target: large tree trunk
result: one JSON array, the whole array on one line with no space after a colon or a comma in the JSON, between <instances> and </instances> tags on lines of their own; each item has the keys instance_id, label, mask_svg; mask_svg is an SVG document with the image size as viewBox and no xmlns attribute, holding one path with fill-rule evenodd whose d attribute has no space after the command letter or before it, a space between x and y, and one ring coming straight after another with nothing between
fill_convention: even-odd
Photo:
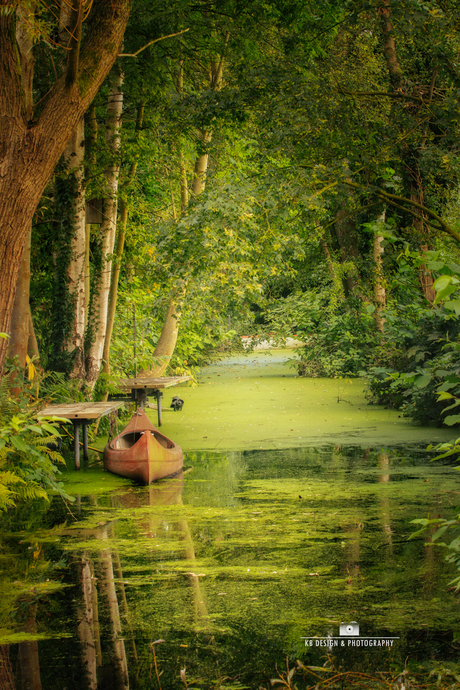
<instances>
[{"instance_id":1,"label":"large tree trunk","mask_svg":"<svg viewBox=\"0 0 460 690\"><path fill-rule=\"evenodd\" d=\"M329 273L333 282L334 286L334 290L340 300L344 301L344 294L342 282L337 273L336 266L333 261L326 238L324 235L320 241L326 261Z\"/></svg>"},{"instance_id":2,"label":"large tree trunk","mask_svg":"<svg viewBox=\"0 0 460 690\"><path fill-rule=\"evenodd\" d=\"M404 85L404 74L398 58L391 20L391 9L390 0L383 0L383 7L380 9L384 43L384 52L391 83L394 91L401 91ZM424 196L423 181L421 177L417 152L410 153L410 149L406 145L406 150L403 154L406 169L410 176L408 183L410 199L417 204L423 204ZM426 240L430 233L429 227L425 222L422 211L416 207L412 208L417 217L412 221L419 238L422 252L428 251ZM423 264L419 270L420 283L425 297L432 304L436 296L433 286L433 280L430 271ZM435 65L433 72L427 100L427 106L431 103L439 67ZM422 143L422 149L426 145L426 131Z\"/></svg>"},{"instance_id":3,"label":"large tree trunk","mask_svg":"<svg viewBox=\"0 0 460 690\"><path fill-rule=\"evenodd\" d=\"M21 367L25 367L29 332L29 308L30 274L31 222L27 234L16 286L11 323L11 335L8 345L8 357L13 358L17 357ZM22 86L24 90L24 107L27 119L31 118L33 110L33 84L34 62L32 50L33 44L33 34L35 3L28 7L17 6L17 21L15 34L20 57L20 73Z\"/></svg>"},{"instance_id":4,"label":"large tree trunk","mask_svg":"<svg viewBox=\"0 0 460 690\"><path fill-rule=\"evenodd\" d=\"M0 687L3 690L16 690L16 687L12 668L9 655L9 651L10 645L6 644L7 645L0 645Z\"/></svg>"},{"instance_id":5,"label":"large tree trunk","mask_svg":"<svg viewBox=\"0 0 460 690\"><path fill-rule=\"evenodd\" d=\"M0 144L0 332L9 332L17 279L24 246L34 213L47 183L75 127L94 97L117 56L130 11L131 0L94 0L87 26L85 41L74 46L69 53L67 70L56 82L40 105L42 109L36 119L28 118L21 74L17 59L17 44L14 34L15 17L13 13L0 12ZM7 345L5 339L0 339L0 376L3 371ZM0 0L2 8L6 4L5 0Z\"/></svg>"},{"instance_id":6,"label":"large tree trunk","mask_svg":"<svg viewBox=\"0 0 460 690\"><path fill-rule=\"evenodd\" d=\"M390 0L382 0L382 5L380 9L381 21L384 43L383 42L384 53L392 85L396 91L401 86L404 77L402 69L398 58L391 19L391 7Z\"/></svg>"},{"instance_id":7,"label":"large tree trunk","mask_svg":"<svg viewBox=\"0 0 460 690\"><path fill-rule=\"evenodd\" d=\"M98 287L98 292L93 302L94 338L87 357L87 371L86 382L91 388L95 385L100 371L106 334L109 296L110 290L112 266L112 257L116 235L118 182L120 167L120 131L123 102L122 86L123 82L123 75L119 73L112 76L107 105L107 124L106 141L112 155L112 161L105 173L106 181L106 195L103 206L103 221L100 227L100 236L102 248L102 269Z\"/></svg>"},{"instance_id":8,"label":"large tree trunk","mask_svg":"<svg viewBox=\"0 0 460 690\"><path fill-rule=\"evenodd\" d=\"M11 320L11 325L8 355L11 358L18 358L19 367L25 368L30 326L30 311L29 300L30 278L30 262L31 236L29 231L27 236L19 270Z\"/></svg>"},{"instance_id":9,"label":"large tree trunk","mask_svg":"<svg viewBox=\"0 0 460 690\"><path fill-rule=\"evenodd\" d=\"M336 220L333 226L340 251L342 263L352 262L354 264L360 258L358 247L358 234L355 219L348 215L346 207L336 212ZM356 291L357 283L355 274L349 273L341 278L345 297L353 296Z\"/></svg>"},{"instance_id":10,"label":"large tree trunk","mask_svg":"<svg viewBox=\"0 0 460 690\"><path fill-rule=\"evenodd\" d=\"M422 288L424 294L427 300L432 304L434 303L436 296L436 292L433 286L434 284L432 273L427 267L426 264L422 264L419 268L419 273L420 281ZM421 251L426 254L428 251L428 245L421 245Z\"/></svg>"}]
</instances>

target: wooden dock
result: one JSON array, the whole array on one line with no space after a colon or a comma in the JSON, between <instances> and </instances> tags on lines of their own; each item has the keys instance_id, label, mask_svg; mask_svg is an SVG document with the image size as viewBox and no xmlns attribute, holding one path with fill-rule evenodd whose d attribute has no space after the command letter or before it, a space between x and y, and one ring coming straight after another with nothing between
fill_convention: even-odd
<instances>
[{"instance_id":1,"label":"wooden dock","mask_svg":"<svg viewBox=\"0 0 460 690\"><path fill-rule=\"evenodd\" d=\"M72 421L74 428L75 469L80 470L79 427L82 426L83 446L84 462L88 463L88 443L87 426L103 416L114 412L124 405L124 401L111 401L109 402L95 402L75 403L51 405L38 413L37 417L60 417Z\"/></svg>"}]
</instances>

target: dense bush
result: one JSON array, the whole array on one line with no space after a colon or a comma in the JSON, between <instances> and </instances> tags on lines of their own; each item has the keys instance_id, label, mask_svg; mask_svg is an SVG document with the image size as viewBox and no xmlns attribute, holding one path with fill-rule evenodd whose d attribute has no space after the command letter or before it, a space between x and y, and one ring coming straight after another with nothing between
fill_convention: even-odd
<instances>
[{"instance_id":1,"label":"dense bush","mask_svg":"<svg viewBox=\"0 0 460 690\"><path fill-rule=\"evenodd\" d=\"M294 363L300 375L313 377L340 376L358 376L360 371L371 365L380 347L380 337L375 325L372 306L357 298L334 300L330 291L309 290L290 295L271 304L265 312L266 328L259 333L259 338L274 337L281 341L286 337L296 335L298 339L305 341L306 345L298 349Z\"/></svg>"},{"instance_id":2,"label":"dense bush","mask_svg":"<svg viewBox=\"0 0 460 690\"><path fill-rule=\"evenodd\" d=\"M63 458L56 450L56 439L60 437L58 422L45 418L37 418L37 413L45 404L45 399L38 398L40 375L35 373L33 381L22 381L22 373L13 369L0 381L0 512L12 507L38 499L48 501L54 493L68 500L73 500L64 489L63 483L59 481L59 471L57 465L64 464Z\"/></svg>"},{"instance_id":3,"label":"dense bush","mask_svg":"<svg viewBox=\"0 0 460 690\"><path fill-rule=\"evenodd\" d=\"M450 296L455 297L456 283L452 286L451 275L442 274L435 283L437 298L434 306L419 302L387 311L386 317L385 340L401 352L397 367L373 366L362 373L368 380L369 401L400 409L405 416L422 425L431 423L453 425L460 422L460 415L445 413L457 406L460 395L460 365L458 355L460 344L460 325L456 311L457 304Z\"/></svg>"}]
</instances>

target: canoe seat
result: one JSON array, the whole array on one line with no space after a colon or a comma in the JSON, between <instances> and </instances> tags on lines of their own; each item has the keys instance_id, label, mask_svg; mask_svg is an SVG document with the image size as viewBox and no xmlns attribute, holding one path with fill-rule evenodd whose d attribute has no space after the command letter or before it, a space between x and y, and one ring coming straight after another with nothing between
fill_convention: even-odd
<instances>
[{"instance_id":1,"label":"canoe seat","mask_svg":"<svg viewBox=\"0 0 460 690\"><path fill-rule=\"evenodd\" d=\"M131 432L118 437L114 443L113 447L119 449L124 449L131 448L142 436L143 432Z\"/></svg>"},{"instance_id":2,"label":"canoe seat","mask_svg":"<svg viewBox=\"0 0 460 690\"><path fill-rule=\"evenodd\" d=\"M173 448L175 444L171 443L168 443L168 439L161 435L156 433L153 434L158 443L165 448Z\"/></svg>"},{"instance_id":3,"label":"canoe seat","mask_svg":"<svg viewBox=\"0 0 460 690\"><path fill-rule=\"evenodd\" d=\"M144 433L144 431L138 431L136 432L131 432L120 436L113 442L112 447L118 449L126 449L130 448L136 444ZM158 443L165 448L173 448L174 444L171 442L168 443L168 439L160 434L154 433L153 435Z\"/></svg>"}]
</instances>

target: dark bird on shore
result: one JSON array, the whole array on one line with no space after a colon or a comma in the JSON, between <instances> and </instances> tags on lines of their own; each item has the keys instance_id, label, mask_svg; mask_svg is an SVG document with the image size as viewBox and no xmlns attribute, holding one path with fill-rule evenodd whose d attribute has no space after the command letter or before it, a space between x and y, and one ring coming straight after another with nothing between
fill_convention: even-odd
<instances>
[{"instance_id":1,"label":"dark bird on shore","mask_svg":"<svg viewBox=\"0 0 460 690\"><path fill-rule=\"evenodd\" d=\"M184 401L178 396L174 396L171 403L170 407L174 409L174 411L181 410L184 404Z\"/></svg>"}]
</instances>

